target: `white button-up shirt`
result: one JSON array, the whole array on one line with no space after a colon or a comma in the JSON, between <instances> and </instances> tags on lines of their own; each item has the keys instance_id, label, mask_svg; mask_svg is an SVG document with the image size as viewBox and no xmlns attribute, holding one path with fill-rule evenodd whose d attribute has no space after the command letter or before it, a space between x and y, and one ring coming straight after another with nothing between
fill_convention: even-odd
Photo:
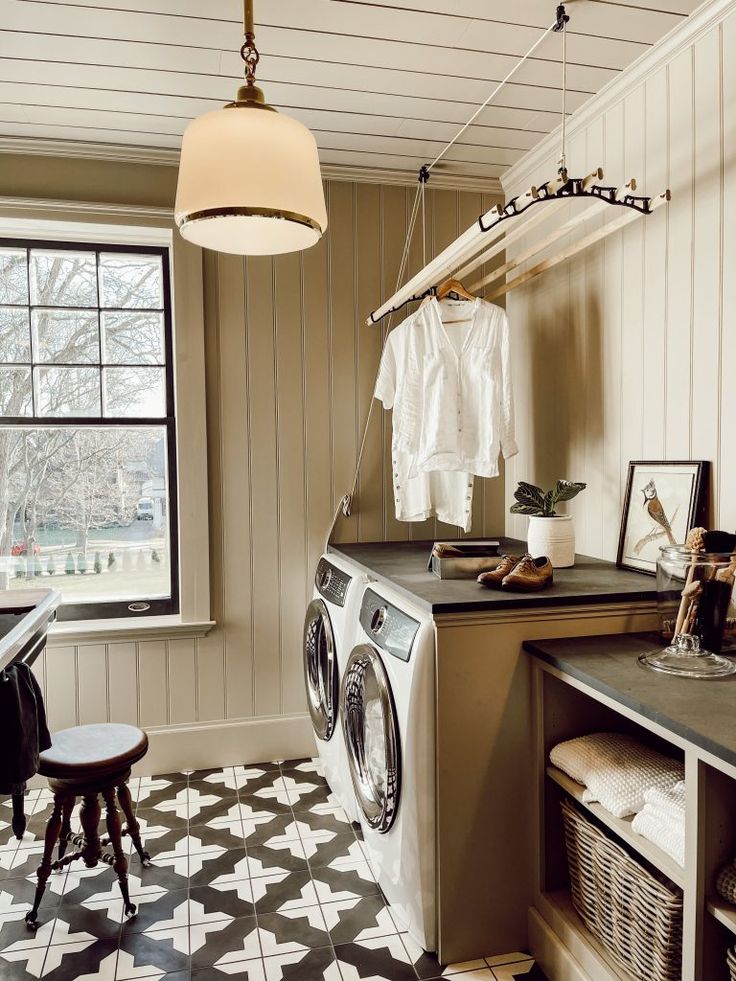
<instances>
[{"instance_id":1,"label":"white button-up shirt","mask_svg":"<svg viewBox=\"0 0 736 981\"><path fill-rule=\"evenodd\" d=\"M375 395L388 408L393 407L394 447L412 458L410 474L456 471L484 476L497 476L499 450L506 459L518 452L514 432L513 396L509 360L509 329L505 311L485 301L433 300L413 314L389 335L380 366Z\"/></svg>"}]
</instances>

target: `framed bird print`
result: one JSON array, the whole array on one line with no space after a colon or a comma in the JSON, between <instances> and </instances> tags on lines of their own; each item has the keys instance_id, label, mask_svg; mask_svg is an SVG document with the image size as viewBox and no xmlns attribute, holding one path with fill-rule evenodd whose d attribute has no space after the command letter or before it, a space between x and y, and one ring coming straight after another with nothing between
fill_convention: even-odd
<instances>
[{"instance_id":1,"label":"framed bird print","mask_svg":"<svg viewBox=\"0 0 736 981\"><path fill-rule=\"evenodd\" d=\"M708 465L706 461L634 461L629 464L617 559L618 567L651 574L656 573L656 562L662 546L684 543L688 530L693 526L702 524L705 505Z\"/></svg>"}]
</instances>

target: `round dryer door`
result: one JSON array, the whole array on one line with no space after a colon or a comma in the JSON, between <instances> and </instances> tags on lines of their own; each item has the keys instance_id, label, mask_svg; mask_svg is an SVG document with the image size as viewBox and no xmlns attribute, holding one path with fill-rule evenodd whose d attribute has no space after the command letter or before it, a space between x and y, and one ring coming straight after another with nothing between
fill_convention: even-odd
<instances>
[{"instance_id":1,"label":"round dryer door","mask_svg":"<svg viewBox=\"0 0 736 981\"><path fill-rule=\"evenodd\" d=\"M309 605L305 620L303 640L304 670L308 705L315 733L320 740L327 741L332 737L338 720L339 675L333 630L328 610L324 602L316 598Z\"/></svg>"},{"instance_id":2,"label":"round dryer door","mask_svg":"<svg viewBox=\"0 0 736 981\"><path fill-rule=\"evenodd\" d=\"M400 759L398 726L390 684L378 651L365 643L356 647L351 653L343 679L341 698L344 731L352 780L358 803L369 826L381 833L387 832L392 825L398 809L400 792Z\"/></svg>"}]
</instances>

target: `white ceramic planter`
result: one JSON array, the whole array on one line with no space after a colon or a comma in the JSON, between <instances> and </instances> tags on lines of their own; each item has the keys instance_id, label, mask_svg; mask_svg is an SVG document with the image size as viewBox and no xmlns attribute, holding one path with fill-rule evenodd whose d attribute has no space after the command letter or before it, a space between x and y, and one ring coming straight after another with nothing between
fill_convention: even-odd
<instances>
[{"instance_id":1,"label":"white ceramic planter","mask_svg":"<svg viewBox=\"0 0 736 981\"><path fill-rule=\"evenodd\" d=\"M533 557L548 556L554 568L573 567L575 559L575 536L572 515L550 517L530 516L528 534L528 550Z\"/></svg>"}]
</instances>

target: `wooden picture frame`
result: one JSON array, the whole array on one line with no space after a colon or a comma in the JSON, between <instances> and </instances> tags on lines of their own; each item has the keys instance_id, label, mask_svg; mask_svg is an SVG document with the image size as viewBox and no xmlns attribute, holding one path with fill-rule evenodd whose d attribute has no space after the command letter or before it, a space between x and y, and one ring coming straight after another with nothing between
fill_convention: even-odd
<instances>
[{"instance_id":1,"label":"wooden picture frame","mask_svg":"<svg viewBox=\"0 0 736 981\"><path fill-rule=\"evenodd\" d=\"M704 522L709 461L630 461L622 514L616 566L651 575L656 574L656 562L660 546L670 544L683 544L688 530Z\"/></svg>"}]
</instances>

